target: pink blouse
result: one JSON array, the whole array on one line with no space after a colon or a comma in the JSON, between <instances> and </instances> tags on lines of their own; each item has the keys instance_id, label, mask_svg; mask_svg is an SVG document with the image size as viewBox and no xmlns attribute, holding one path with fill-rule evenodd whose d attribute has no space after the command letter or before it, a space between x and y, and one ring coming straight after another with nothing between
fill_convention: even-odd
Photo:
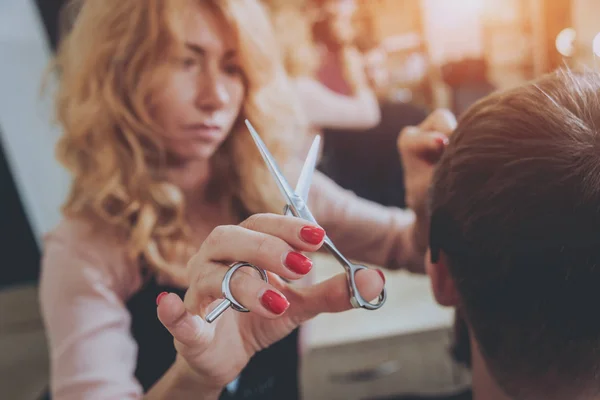
<instances>
[{"instance_id":1,"label":"pink blouse","mask_svg":"<svg viewBox=\"0 0 600 400\"><path fill-rule=\"evenodd\" d=\"M130 333L130 315L125 303L141 287L141 277L136 265L129 265L125 258L123 246L124 238L113 232L108 232L82 220L64 219L45 239L40 288L41 309L48 335L51 364L51 388L53 397L61 400L102 399L140 399L144 394L134 375L137 358L137 345ZM317 220L340 249L348 256L364 262L392 268L404 267L418 272L422 267L422 257L413 250L413 230L414 214L410 211L383 207L360 198L338 186L322 174L316 173L308 203ZM207 224L197 229L206 237L215 226Z\"/></svg>"}]
</instances>

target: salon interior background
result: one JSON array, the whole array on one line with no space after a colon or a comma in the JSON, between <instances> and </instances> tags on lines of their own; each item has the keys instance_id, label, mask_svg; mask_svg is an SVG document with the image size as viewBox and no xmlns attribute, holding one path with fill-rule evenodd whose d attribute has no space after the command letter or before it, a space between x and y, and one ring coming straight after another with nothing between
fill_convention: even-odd
<instances>
[{"instance_id":1,"label":"salon interior background","mask_svg":"<svg viewBox=\"0 0 600 400\"><path fill-rule=\"evenodd\" d=\"M357 0L356 27L373 42L380 42L388 51L387 65L391 75L391 83L381 95L382 101L408 103L425 111L437 107L448 107L459 113L475 100L496 88L504 88L535 77L565 63L600 68L593 52L600 56L600 0ZM68 188L68 177L55 160L53 148L60 130L51 123L50 98L40 96L40 80L56 45L58 30L58 11L66 0L0 0L0 219L2 266L0 272L0 393L16 390L25 397L12 395L8 398L32 398L46 389L48 374L44 334L37 308L35 285L38 276L41 237L59 220L59 209Z\"/></svg>"},{"instance_id":2,"label":"salon interior background","mask_svg":"<svg viewBox=\"0 0 600 400\"><path fill-rule=\"evenodd\" d=\"M356 26L368 37L383 44L389 53L387 62L391 75L392 83L383 95L387 100L413 103L425 108L448 107L459 113L475 100L495 88L503 88L537 76L562 64L597 66L594 52L600 57L600 0L357 0ZM0 159L2 254L7 255L6 260L18 260L19 268L0 268L0 287L25 281L35 281L37 277L40 240L43 234L58 221L60 204L67 189L67 176L53 159L53 148L58 132L52 124L49 98L40 96L40 78L56 45L58 10L66 0L2 0L0 4Z\"/></svg>"}]
</instances>

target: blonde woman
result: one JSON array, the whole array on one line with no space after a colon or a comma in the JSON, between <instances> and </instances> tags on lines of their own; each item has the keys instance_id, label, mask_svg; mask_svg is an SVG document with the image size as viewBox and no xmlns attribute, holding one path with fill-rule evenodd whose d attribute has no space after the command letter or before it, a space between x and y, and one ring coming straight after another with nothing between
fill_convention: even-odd
<instances>
[{"instance_id":1,"label":"blonde woman","mask_svg":"<svg viewBox=\"0 0 600 400\"><path fill-rule=\"evenodd\" d=\"M343 273L318 285L300 288L288 285L273 275L270 284L241 273L231 281L233 294L251 313L226 312L210 326L203 321L207 306L220 296L220 284L231 261L250 261L285 279L296 280L308 274L313 264L302 252L315 252L321 245L325 229L349 256L392 268L404 267L421 272L428 224L418 192L430 176L415 174L415 212L379 207L345 192L322 175L316 174L309 202L322 227L294 218L257 212L279 212L283 203L241 120L248 117L258 128L267 144L294 177L293 136L304 129L275 49L273 34L264 11L255 0L89 0L77 3L78 13L57 54L56 65L60 79L57 96L57 117L64 130L57 156L73 175L72 189L64 207L64 220L46 237L41 279L41 305L48 336L51 360L51 393L56 399L227 398L296 399L296 327L321 312L339 312L349 308L348 295ZM440 155L444 134L433 132L409 143L407 150L417 164L424 151ZM369 269L356 276L362 296L374 299L383 287L383 274Z\"/></svg>"},{"instance_id":2,"label":"blonde woman","mask_svg":"<svg viewBox=\"0 0 600 400\"><path fill-rule=\"evenodd\" d=\"M329 11L324 7L317 8L313 1L305 0L284 1L280 0L263 0L268 8L286 70L292 80L308 122L316 132L325 129L365 130L377 126L381 118L379 103L375 93L369 82L363 57L352 43L352 26L343 18L337 18L337 11ZM335 44L336 48L333 52L321 43L325 40ZM320 37L317 43L313 30L316 25ZM338 19L343 22L337 24Z\"/></svg>"}]
</instances>

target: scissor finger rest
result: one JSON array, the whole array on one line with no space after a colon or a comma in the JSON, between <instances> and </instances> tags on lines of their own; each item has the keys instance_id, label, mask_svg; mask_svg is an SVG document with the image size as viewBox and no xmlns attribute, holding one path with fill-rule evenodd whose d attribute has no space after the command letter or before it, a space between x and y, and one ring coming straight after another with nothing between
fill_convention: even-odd
<instances>
[{"instance_id":1,"label":"scissor finger rest","mask_svg":"<svg viewBox=\"0 0 600 400\"><path fill-rule=\"evenodd\" d=\"M355 280L355 276L357 272L364 269L368 269L366 266L354 264L350 265L346 274L350 291L350 302L354 308L363 308L369 310L376 310L383 306L386 301L387 295L385 286L379 295L377 300L374 304L364 299L357 288Z\"/></svg>"},{"instance_id":2,"label":"scissor finger rest","mask_svg":"<svg viewBox=\"0 0 600 400\"><path fill-rule=\"evenodd\" d=\"M249 310L236 300L231 292L230 285L231 279L234 273L239 269L245 267L249 267L254 269L259 272L262 280L268 283L268 277L266 271L255 266L255 265L245 262L239 262L232 264L228 271L225 275L222 282L222 292L224 300L219 303L215 309L206 316L206 321L211 323L230 307L235 310L241 312L249 312Z\"/></svg>"}]
</instances>

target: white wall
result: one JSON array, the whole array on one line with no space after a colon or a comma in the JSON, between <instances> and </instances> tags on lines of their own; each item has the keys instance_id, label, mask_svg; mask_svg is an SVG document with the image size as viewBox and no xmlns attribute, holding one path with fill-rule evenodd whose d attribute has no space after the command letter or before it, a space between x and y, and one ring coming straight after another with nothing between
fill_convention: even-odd
<instances>
[{"instance_id":1,"label":"white wall","mask_svg":"<svg viewBox=\"0 0 600 400\"><path fill-rule=\"evenodd\" d=\"M68 186L68 176L54 159L54 148L59 131L52 125L51 100L49 96L41 97L40 90L41 78L49 60L50 51L42 24L33 0L0 0L0 129L2 133L1 139L20 194L38 241L42 235L54 226L60 218L59 208L66 194ZM0 188L0 194L5 188Z\"/></svg>"}]
</instances>

